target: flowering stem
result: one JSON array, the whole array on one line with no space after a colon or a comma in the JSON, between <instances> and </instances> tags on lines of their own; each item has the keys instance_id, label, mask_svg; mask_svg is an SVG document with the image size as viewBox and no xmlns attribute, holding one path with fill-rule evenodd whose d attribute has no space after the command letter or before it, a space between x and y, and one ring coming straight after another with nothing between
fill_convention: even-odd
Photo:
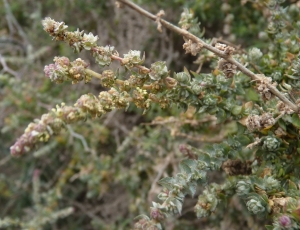
<instances>
[{"instance_id":1,"label":"flowering stem","mask_svg":"<svg viewBox=\"0 0 300 230\"><path fill-rule=\"evenodd\" d=\"M93 77L97 78L101 80L103 79L102 75L90 69L86 68L85 70L86 74L91 75ZM144 84L142 87L142 89L149 90L151 90L151 85ZM124 83L124 81L119 79L116 79L116 83L120 85L123 85ZM143 66L136 66L138 67L146 69L149 69ZM122 58L119 59L122 60Z\"/></svg>"},{"instance_id":2,"label":"flowering stem","mask_svg":"<svg viewBox=\"0 0 300 230\"><path fill-rule=\"evenodd\" d=\"M161 19L159 19L161 24L165 27L177 33L182 35L184 37L189 39L194 42L198 44L201 43L202 47L212 52L219 57L223 58L229 62L233 64L243 73L248 76L253 80L255 81L259 81L260 77L258 76L250 70L245 67L229 55L226 54L222 51L206 43L202 40L189 32L176 26L165 20ZM266 84L269 90L293 110L296 112L299 110L297 105L296 105L287 98L275 87L272 84L268 83ZM119 0L117 1L125 5L126 5L134 10L147 17L154 21L156 21L158 17L154 15L140 7L134 3L128 0Z\"/></svg>"}]
</instances>

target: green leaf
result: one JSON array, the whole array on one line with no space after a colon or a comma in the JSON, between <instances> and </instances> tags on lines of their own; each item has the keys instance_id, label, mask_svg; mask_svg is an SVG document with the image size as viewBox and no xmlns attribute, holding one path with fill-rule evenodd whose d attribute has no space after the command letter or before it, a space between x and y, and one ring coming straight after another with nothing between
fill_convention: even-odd
<instances>
[{"instance_id":1,"label":"green leaf","mask_svg":"<svg viewBox=\"0 0 300 230\"><path fill-rule=\"evenodd\" d=\"M160 185L168 189L169 190L173 189L175 187L173 186L176 182L175 179L171 177L166 177L157 182L160 184Z\"/></svg>"},{"instance_id":2,"label":"green leaf","mask_svg":"<svg viewBox=\"0 0 300 230\"><path fill-rule=\"evenodd\" d=\"M279 175L276 177L280 177L285 175L284 169L282 168L280 168L277 175Z\"/></svg>"},{"instance_id":3,"label":"green leaf","mask_svg":"<svg viewBox=\"0 0 300 230\"><path fill-rule=\"evenodd\" d=\"M227 118L225 110L219 108L218 112L217 113L217 117L220 122L226 121L224 120Z\"/></svg>"},{"instance_id":4,"label":"green leaf","mask_svg":"<svg viewBox=\"0 0 300 230\"><path fill-rule=\"evenodd\" d=\"M192 197L194 197L194 196L196 192L197 187L197 183L195 182L191 182L193 183L189 183L188 186L188 190Z\"/></svg>"},{"instance_id":5,"label":"green leaf","mask_svg":"<svg viewBox=\"0 0 300 230\"><path fill-rule=\"evenodd\" d=\"M246 145L248 145L251 141L247 136L243 135L239 136L237 136L236 140L240 142L241 144L245 146Z\"/></svg>"},{"instance_id":6,"label":"green leaf","mask_svg":"<svg viewBox=\"0 0 300 230\"><path fill-rule=\"evenodd\" d=\"M172 200L172 201L175 205L179 214L181 214L182 208L182 202L176 199Z\"/></svg>"},{"instance_id":7,"label":"green leaf","mask_svg":"<svg viewBox=\"0 0 300 230\"><path fill-rule=\"evenodd\" d=\"M240 86L239 85L236 89L237 96L238 95L245 95L245 90Z\"/></svg>"},{"instance_id":8,"label":"green leaf","mask_svg":"<svg viewBox=\"0 0 300 230\"><path fill-rule=\"evenodd\" d=\"M178 105L182 108L183 112L186 112L188 108L188 105L185 103L182 102Z\"/></svg>"},{"instance_id":9,"label":"green leaf","mask_svg":"<svg viewBox=\"0 0 300 230\"><path fill-rule=\"evenodd\" d=\"M231 111L233 113L231 114L238 115L242 112L242 106L234 106Z\"/></svg>"},{"instance_id":10,"label":"green leaf","mask_svg":"<svg viewBox=\"0 0 300 230\"><path fill-rule=\"evenodd\" d=\"M286 123L281 119L279 119L278 122L279 126L285 131L286 131Z\"/></svg>"},{"instance_id":11,"label":"green leaf","mask_svg":"<svg viewBox=\"0 0 300 230\"><path fill-rule=\"evenodd\" d=\"M260 99L260 98L255 90L251 89L247 89L249 90L246 90L246 97L247 101L259 101Z\"/></svg>"},{"instance_id":12,"label":"green leaf","mask_svg":"<svg viewBox=\"0 0 300 230\"><path fill-rule=\"evenodd\" d=\"M297 114L293 114L292 119L292 123L295 127L300 128L300 119L298 115Z\"/></svg>"},{"instance_id":13,"label":"green leaf","mask_svg":"<svg viewBox=\"0 0 300 230\"><path fill-rule=\"evenodd\" d=\"M196 167L196 165L197 165L195 160L190 159L186 159L182 161L181 162L179 166L180 167L180 171L185 173L188 174L192 173Z\"/></svg>"},{"instance_id":14,"label":"green leaf","mask_svg":"<svg viewBox=\"0 0 300 230\"><path fill-rule=\"evenodd\" d=\"M293 189L297 190L298 189L297 186L293 181L289 180L288 181L288 185L289 189Z\"/></svg>"}]
</instances>

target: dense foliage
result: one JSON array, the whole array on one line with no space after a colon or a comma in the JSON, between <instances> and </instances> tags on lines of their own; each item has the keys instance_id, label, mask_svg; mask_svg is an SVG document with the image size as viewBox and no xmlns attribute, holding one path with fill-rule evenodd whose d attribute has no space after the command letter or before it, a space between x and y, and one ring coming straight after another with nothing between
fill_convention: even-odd
<instances>
[{"instance_id":1,"label":"dense foliage","mask_svg":"<svg viewBox=\"0 0 300 230\"><path fill-rule=\"evenodd\" d=\"M31 1L11 2L4 0L0 9L7 20L0 23L4 29L0 34L1 70L0 74L1 118L0 202L3 207L0 212L0 228L15 229L215 229L300 229L299 133L300 125L298 96L300 89L299 24L300 2L278 0L262 1L171 1L134 1L157 15L150 15L128 0L110 1L73 1L47 1L36 4L32 12ZM17 135L21 136L13 142Z\"/></svg>"}]
</instances>

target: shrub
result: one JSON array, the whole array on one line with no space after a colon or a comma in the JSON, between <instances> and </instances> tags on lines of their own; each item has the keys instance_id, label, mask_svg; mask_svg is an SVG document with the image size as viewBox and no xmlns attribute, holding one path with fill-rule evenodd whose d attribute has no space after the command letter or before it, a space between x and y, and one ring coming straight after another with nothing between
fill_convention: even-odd
<instances>
[{"instance_id":1,"label":"shrub","mask_svg":"<svg viewBox=\"0 0 300 230\"><path fill-rule=\"evenodd\" d=\"M183 48L186 53L196 56L197 71L182 67L180 71L174 72L165 61L160 60L145 66L146 54L138 50L131 50L122 57L113 45L98 46L99 36L79 30L72 30L63 22L59 22L47 17L42 22L43 28L55 41L67 43L76 54L84 50L90 53L96 63L104 70L100 73L92 70L87 62L80 58L72 60L64 56L53 58L54 63L45 66L44 71L47 78L56 83L71 81L73 85L81 82L90 83L94 77L106 89L97 96L90 92L79 97L73 106L62 103L30 124L25 131L10 148L12 156L21 156L32 151L41 142L48 142L52 136L67 128L72 138L77 138L89 156L77 152L63 169L51 190L39 193L39 170L34 170L33 183L33 199L36 218L31 220L10 218L0 219L0 226L20 226L25 229L36 229L76 212L76 208L87 209L75 200L71 206L59 209L59 204L68 190L67 181L81 180L87 184L87 189L80 187L87 198L107 195L108 188L125 189L130 192L122 198L120 193L114 196L120 197L132 213L141 213L132 226L136 229L162 229L163 225L180 229L192 227L190 212L183 207L185 199L198 195L197 201L193 204L196 217L225 229L228 222L249 229L266 224L267 229L298 229L300 224L299 181L298 161L299 149L298 137L300 127L298 91L300 70L299 57L299 4L275 0L253 3L254 13L246 19L251 23L257 14L268 19L266 30L260 31L250 25L250 33L257 33L257 46L243 43L246 48L237 45L235 32L242 38L248 33L239 31L243 26L233 26L236 22L230 4L224 2L219 9L227 15L223 22L223 33L229 41L221 38L204 38L204 32L192 10L184 9L177 27L163 19L166 12L160 11L154 15L127 0L117 0L118 7L129 7L155 22L159 33L167 29L182 36L184 41ZM94 142L101 141L109 146L109 129L95 120L118 109L125 109L137 114L141 110L145 116L144 121L136 126L121 140L115 140L117 150L106 148L112 153L104 154L88 145L97 146ZM107 226L94 213L86 210L86 215L93 219L93 227L103 228ZM157 181L162 187L157 200L153 201L149 214L145 214L147 201L154 199L153 195L157 190ZM68 125L86 121L90 131L85 131L84 124L80 124L85 135L81 135ZM57 141L34 154L39 156L51 151L58 145ZM237 223L242 219L247 220L248 215L261 221L254 223ZM117 126L127 129L123 123L115 121ZM78 193L73 192L70 200L78 198ZM71 142L73 149L77 150L78 143ZM174 217L179 219L173 223L167 219ZM111 221L117 222L118 217L114 216ZM251 4L242 0L241 5ZM117 63L119 67L112 67L112 63ZM107 205L114 205L112 200ZM133 105L140 110L132 109ZM126 196L131 196L128 202ZM90 135L87 142L86 135Z\"/></svg>"}]
</instances>

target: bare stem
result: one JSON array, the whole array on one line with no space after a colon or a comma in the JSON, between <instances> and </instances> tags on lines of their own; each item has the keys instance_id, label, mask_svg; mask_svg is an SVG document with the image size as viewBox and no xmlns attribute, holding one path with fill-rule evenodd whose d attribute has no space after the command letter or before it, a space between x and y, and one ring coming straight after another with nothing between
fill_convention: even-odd
<instances>
[{"instance_id":1,"label":"bare stem","mask_svg":"<svg viewBox=\"0 0 300 230\"><path fill-rule=\"evenodd\" d=\"M212 52L219 57L223 58L229 62L233 64L243 73L248 76L253 80L256 81L260 80L260 77L245 67L240 63L230 56L226 54L222 51L205 42L199 38L185 30L178 27L165 20L161 19L159 19L161 24L165 27L175 32L196 43L200 43L203 47L204 48ZM293 110L296 112L299 110L297 106L286 97L275 87L271 84L267 84L267 86L271 92L287 105ZM156 21L158 17L154 15L140 7L134 3L128 0L119 0L117 1L129 7L154 21Z\"/></svg>"},{"instance_id":2,"label":"bare stem","mask_svg":"<svg viewBox=\"0 0 300 230\"><path fill-rule=\"evenodd\" d=\"M85 71L87 74L92 76L93 77L97 78L101 80L102 79L102 75L90 69L87 69L86 67Z\"/></svg>"}]
</instances>

